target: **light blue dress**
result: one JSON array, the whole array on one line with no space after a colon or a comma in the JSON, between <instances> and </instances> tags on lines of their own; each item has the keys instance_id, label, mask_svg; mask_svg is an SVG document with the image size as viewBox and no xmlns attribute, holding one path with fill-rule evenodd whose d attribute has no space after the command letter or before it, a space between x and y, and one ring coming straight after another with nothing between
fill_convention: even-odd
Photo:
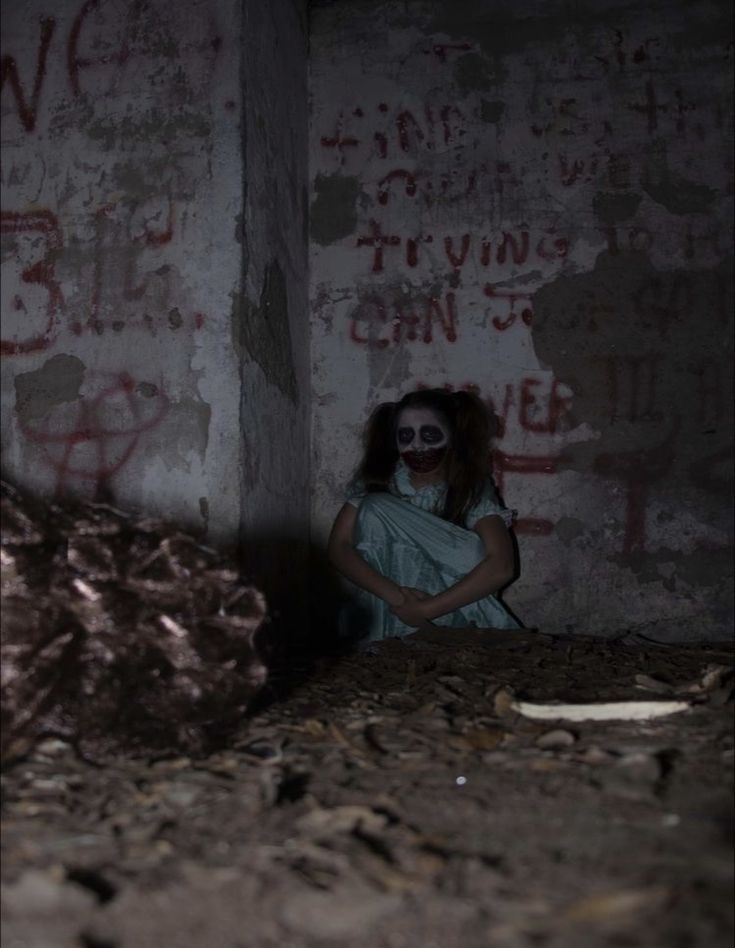
<instances>
[{"instance_id":1,"label":"light blue dress","mask_svg":"<svg viewBox=\"0 0 735 948\"><path fill-rule=\"evenodd\" d=\"M420 589L434 595L455 584L486 556L483 542L473 528L482 517L499 515L509 527L513 513L501 505L491 480L487 481L480 500L468 513L466 529L442 519L435 511L442 511L446 490L446 484L431 485L417 489L411 484L409 470L400 460L387 492L367 493L356 484L346 500L357 508L354 539L355 548L371 566L400 585ZM353 596L340 616L340 630L343 635L365 642L406 635L416 630L402 623L381 599L366 591L353 586ZM479 628L509 629L520 628L519 624L498 599L492 595L434 620L434 625L458 628L474 625Z\"/></svg>"}]
</instances>

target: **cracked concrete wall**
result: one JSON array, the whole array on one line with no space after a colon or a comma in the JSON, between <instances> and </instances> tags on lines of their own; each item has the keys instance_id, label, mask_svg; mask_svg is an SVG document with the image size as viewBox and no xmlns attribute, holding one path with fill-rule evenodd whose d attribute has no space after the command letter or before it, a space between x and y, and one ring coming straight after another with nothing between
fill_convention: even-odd
<instances>
[{"instance_id":1,"label":"cracked concrete wall","mask_svg":"<svg viewBox=\"0 0 735 948\"><path fill-rule=\"evenodd\" d=\"M99 498L170 517L219 543L230 544L255 524L297 516L302 533L306 514L308 345L305 239L292 221L305 217L306 159L306 33L300 4L285 0L265 6L253 0L190 0L174 5L159 0L29 3L3 6L2 55L2 386L4 468L9 476L40 493L65 492Z\"/></svg>"},{"instance_id":2,"label":"cracked concrete wall","mask_svg":"<svg viewBox=\"0 0 735 948\"><path fill-rule=\"evenodd\" d=\"M311 288L313 375L314 529L323 543L358 454L361 428L372 406L422 384L474 388L489 402L499 420L493 472L507 504L515 510L522 573L505 598L526 623L554 630L603 634L631 628L669 639L731 635L732 595L732 14L728 3L706 0L634 7L619 0L598 0L573 11L563 2L416 2L315 3L311 37Z\"/></svg>"}]
</instances>

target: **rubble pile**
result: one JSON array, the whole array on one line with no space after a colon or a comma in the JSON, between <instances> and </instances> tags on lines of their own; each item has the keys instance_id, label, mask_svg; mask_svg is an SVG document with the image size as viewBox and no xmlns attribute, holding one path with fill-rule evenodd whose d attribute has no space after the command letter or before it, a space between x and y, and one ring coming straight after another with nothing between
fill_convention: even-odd
<instances>
[{"instance_id":1,"label":"rubble pile","mask_svg":"<svg viewBox=\"0 0 735 948\"><path fill-rule=\"evenodd\" d=\"M194 754L211 750L241 718L266 679L266 669L256 649L255 636L267 616L263 594L243 581L234 562L169 525L155 519L137 519L106 504L51 504L32 499L2 482L2 703L2 758L4 765L25 755L41 737L54 736L74 744L80 753L95 760L117 753L184 752Z\"/></svg>"}]
</instances>

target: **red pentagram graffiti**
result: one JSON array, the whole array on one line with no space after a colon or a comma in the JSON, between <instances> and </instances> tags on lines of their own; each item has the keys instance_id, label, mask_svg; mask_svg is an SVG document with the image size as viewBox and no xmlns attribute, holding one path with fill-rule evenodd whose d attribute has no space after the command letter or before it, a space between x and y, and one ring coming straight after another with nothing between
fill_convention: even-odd
<instances>
[{"instance_id":1,"label":"red pentagram graffiti","mask_svg":"<svg viewBox=\"0 0 735 948\"><path fill-rule=\"evenodd\" d=\"M110 481L128 461L135 451L142 436L160 423L168 408L168 399L160 387L148 382L136 382L126 371L117 374L88 373L84 383L87 394L77 400L57 406L39 425L20 424L21 431L29 441L40 446L45 459L56 473L56 492L60 493L73 482L98 496L108 494Z\"/></svg>"}]
</instances>

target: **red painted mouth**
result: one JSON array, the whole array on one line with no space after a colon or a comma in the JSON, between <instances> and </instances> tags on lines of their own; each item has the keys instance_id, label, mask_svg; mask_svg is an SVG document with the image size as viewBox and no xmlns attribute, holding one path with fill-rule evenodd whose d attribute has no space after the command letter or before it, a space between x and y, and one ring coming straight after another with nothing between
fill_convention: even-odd
<instances>
[{"instance_id":1,"label":"red painted mouth","mask_svg":"<svg viewBox=\"0 0 735 948\"><path fill-rule=\"evenodd\" d=\"M446 454L446 448L439 448L420 452L416 451L409 451L402 454L401 458L414 473L419 473L423 474L432 472L441 465Z\"/></svg>"}]
</instances>

